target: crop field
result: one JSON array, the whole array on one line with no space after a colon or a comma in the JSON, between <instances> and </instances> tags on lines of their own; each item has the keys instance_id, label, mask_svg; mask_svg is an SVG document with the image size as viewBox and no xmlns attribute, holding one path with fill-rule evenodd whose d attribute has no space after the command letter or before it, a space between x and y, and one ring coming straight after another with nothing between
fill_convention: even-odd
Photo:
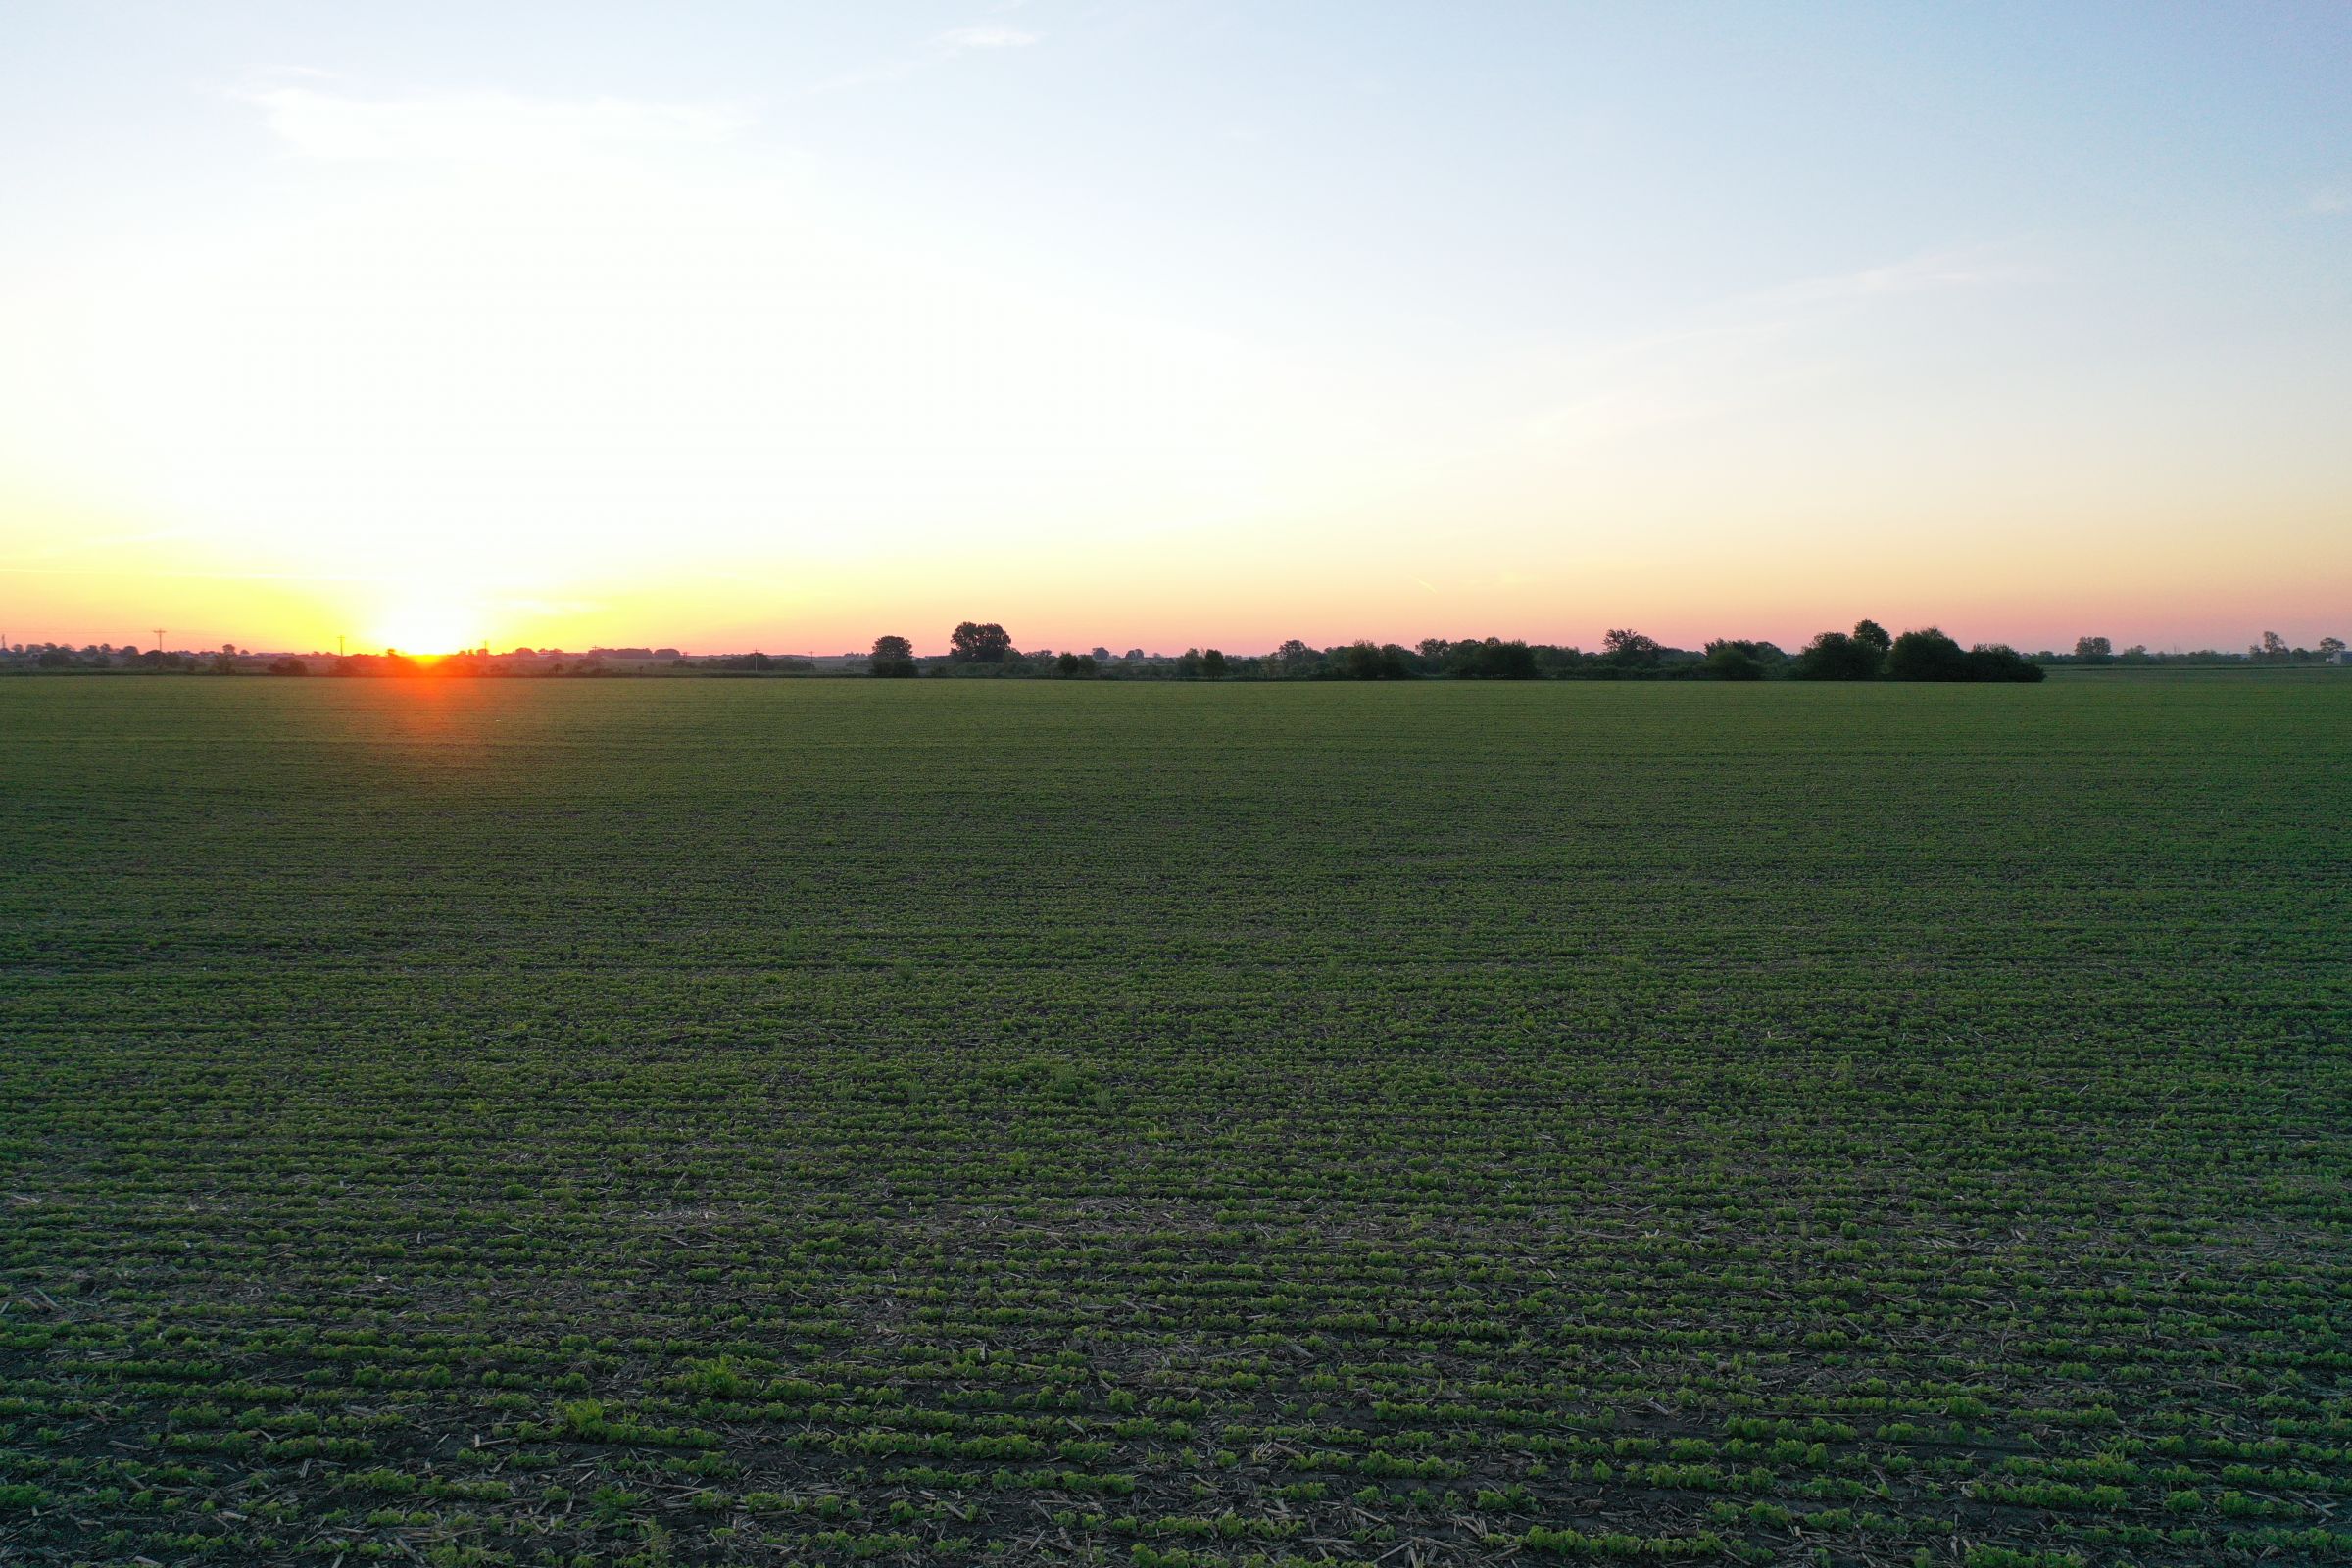
<instances>
[{"instance_id":1,"label":"crop field","mask_svg":"<svg viewBox=\"0 0 2352 1568\"><path fill-rule=\"evenodd\" d=\"M2352 678L2058 679L2042 687L20 678L0 686L0 1556L19 1564L1313 1563L2197 1564L2352 1561Z\"/></svg>"}]
</instances>

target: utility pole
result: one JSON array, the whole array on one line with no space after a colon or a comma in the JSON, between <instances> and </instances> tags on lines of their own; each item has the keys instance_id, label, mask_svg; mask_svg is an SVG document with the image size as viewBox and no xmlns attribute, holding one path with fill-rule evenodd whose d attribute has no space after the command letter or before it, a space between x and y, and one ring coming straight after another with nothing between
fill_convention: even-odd
<instances>
[{"instance_id":1,"label":"utility pole","mask_svg":"<svg viewBox=\"0 0 2352 1568\"><path fill-rule=\"evenodd\" d=\"M338 659L344 657L345 641L345 634L338 634Z\"/></svg>"},{"instance_id":2,"label":"utility pole","mask_svg":"<svg viewBox=\"0 0 2352 1568\"><path fill-rule=\"evenodd\" d=\"M156 639L156 650L160 655L162 641L165 635L166 628L154 628L153 632Z\"/></svg>"}]
</instances>

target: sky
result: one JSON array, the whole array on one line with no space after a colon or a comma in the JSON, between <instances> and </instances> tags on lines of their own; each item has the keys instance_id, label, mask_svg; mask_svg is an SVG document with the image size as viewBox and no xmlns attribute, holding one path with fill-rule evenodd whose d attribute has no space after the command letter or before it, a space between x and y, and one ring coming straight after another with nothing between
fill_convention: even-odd
<instances>
[{"instance_id":1,"label":"sky","mask_svg":"<svg viewBox=\"0 0 2352 1568\"><path fill-rule=\"evenodd\" d=\"M1226 647L1494 634L1592 647L1614 625L1688 647L1717 635L1802 641L1861 617L2042 649L2087 634L2171 649L2352 635L2352 12L2331 4L1571 4L1553 0L1074 0L619 5L15 0L0 11L0 634L10 641L322 649L627 645L838 653L898 632L931 653L962 618L1001 621L1021 648Z\"/></svg>"}]
</instances>

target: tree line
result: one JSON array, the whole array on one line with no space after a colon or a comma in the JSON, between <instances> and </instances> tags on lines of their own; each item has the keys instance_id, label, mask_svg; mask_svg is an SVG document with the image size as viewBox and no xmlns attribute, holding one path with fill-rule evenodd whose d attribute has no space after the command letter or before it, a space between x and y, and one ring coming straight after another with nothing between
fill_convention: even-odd
<instances>
[{"instance_id":1,"label":"tree line","mask_svg":"<svg viewBox=\"0 0 2352 1568\"><path fill-rule=\"evenodd\" d=\"M1527 680L1549 679L1878 680L1974 682L2034 682L2045 678L2038 663L2005 645L1963 646L1936 626L1890 635L1877 621L1864 619L1850 632L1824 631L1793 656L1766 641L1720 639L1694 651L1671 647L1629 627L1609 630L1596 651L1494 637L1426 638L1411 647L1366 640L1319 649L1293 638L1265 656L1230 656L1217 649L1193 648L1172 659L1151 658L1138 651L1113 661L1105 650L1020 652L1001 623L961 622L951 634L945 658L918 659L908 638L896 634L876 638L867 663L871 674L892 679L921 675L1059 678L1400 680L1418 678Z\"/></svg>"},{"instance_id":2,"label":"tree line","mask_svg":"<svg viewBox=\"0 0 2352 1568\"><path fill-rule=\"evenodd\" d=\"M691 657L670 648L596 648L581 656L545 648L494 655L484 649L427 660L399 654L270 655L228 645L212 651L47 643L0 645L0 673L122 672L376 676L831 675L1177 680L1633 679L2031 682L2051 665L2298 665L2346 662L2346 642L2330 635L2302 648L2268 630L2243 652L2160 653L2136 645L2117 651L2106 636L2082 636L2069 654L2045 649L2028 656L1999 643L1966 647L1935 626L1893 634L1867 617L1848 631L1822 631L1793 654L1764 640L1715 639L1696 649L1675 648L1631 628L1611 628L1596 649L1494 637L1425 638L1411 646L1363 640L1319 648L1296 638L1258 656L1193 647L1178 655L1018 648L1002 623L965 621L953 628L945 656L918 656L906 635L879 636L868 654L811 657L753 653Z\"/></svg>"}]
</instances>

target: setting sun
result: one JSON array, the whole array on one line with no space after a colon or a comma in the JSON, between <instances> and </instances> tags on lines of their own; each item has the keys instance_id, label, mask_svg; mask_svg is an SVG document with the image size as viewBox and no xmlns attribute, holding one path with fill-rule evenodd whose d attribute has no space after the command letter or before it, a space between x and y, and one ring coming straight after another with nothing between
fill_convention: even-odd
<instances>
[{"instance_id":1,"label":"setting sun","mask_svg":"<svg viewBox=\"0 0 2352 1568\"><path fill-rule=\"evenodd\" d=\"M461 606L429 605L404 605L384 614L369 642L384 650L416 655L441 655L469 650L482 644L477 622Z\"/></svg>"}]
</instances>

